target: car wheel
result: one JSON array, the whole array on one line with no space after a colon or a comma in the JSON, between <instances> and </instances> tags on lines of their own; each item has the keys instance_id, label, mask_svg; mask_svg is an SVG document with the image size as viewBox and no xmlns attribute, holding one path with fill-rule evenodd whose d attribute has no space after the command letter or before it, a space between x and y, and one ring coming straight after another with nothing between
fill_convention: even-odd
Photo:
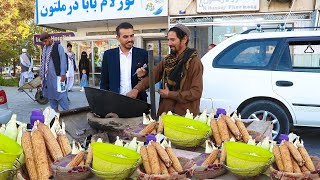
<instances>
[{"instance_id":1,"label":"car wheel","mask_svg":"<svg viewBox=\"0 0 320 180\"><path fill-rule=\"evenodd\" d=\"M285 111L277 104L270 101L264 100L260 100L251 103L244 108L241 112L241 115L243 119L254 119L266 121L271 121L273 125L272 135L273 139L277 139L280 134L288 134L289 132L289 118Z\"/></svg>"}]
</instances>

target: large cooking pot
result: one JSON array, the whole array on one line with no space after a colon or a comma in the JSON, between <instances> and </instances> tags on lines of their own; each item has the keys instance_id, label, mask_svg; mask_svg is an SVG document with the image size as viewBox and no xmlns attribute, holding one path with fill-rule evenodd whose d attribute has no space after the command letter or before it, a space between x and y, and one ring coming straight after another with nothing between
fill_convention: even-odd
<instances>
[{"instance_id":1,"label":"large cooking pot","mask_svg":"<svg viewBox=\"0 0 320 180\"><path fill-rule=\"evenodd\" d=\"M120 94L105 90L88 87L85 87L85 92L87 100L92 111L96 114L102 117L104 117L109 113L116 113L120 118L124 118L137 117L142 116L143 113L147 113L148 112L150 108L150 104L140 100L131 98Z\"/></svg>"}]
</instances>

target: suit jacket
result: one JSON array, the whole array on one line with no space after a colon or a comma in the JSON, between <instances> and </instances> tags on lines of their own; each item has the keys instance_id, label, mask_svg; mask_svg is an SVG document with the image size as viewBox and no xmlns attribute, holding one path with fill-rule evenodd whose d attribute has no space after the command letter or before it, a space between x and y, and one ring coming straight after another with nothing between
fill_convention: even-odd
<instances>
[{"instance_id":1,"label":"suit jacket","mask_svg":"<svg viewBox=\"0 0 320 180\"><path fill-rule=\"evenodd\" d=\"M119 93L120 91L120 61L119 46L118 48L110 49L105 51L103 57L101 72L100 85L100 89L108 90L114 92ZM145 64L148 64L148 54L146 50L134 47L133 46L132 52L132 56L131 77L131 82L132 88L136 86L137 85L139 81L137 75L133 76L137 69L141 67ZM145 91L143 91L139 93L137 98L144 101L147 101L147 95Z\"/></svg>"}]
</instances>

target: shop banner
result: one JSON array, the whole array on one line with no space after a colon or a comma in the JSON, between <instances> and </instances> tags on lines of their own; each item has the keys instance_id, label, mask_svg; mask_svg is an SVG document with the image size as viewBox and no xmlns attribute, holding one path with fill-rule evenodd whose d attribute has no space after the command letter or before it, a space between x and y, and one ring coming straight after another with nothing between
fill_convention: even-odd
<instances>
[{"instance_id":1,"label":"shop banner","mask_svg":"<svg viewBox=\"0 0 320 180\"><path fill-rule=\"evenodd\" d=\"M35 22L38 25L60 23L77 22L99 20L120 19L124 18L147 17L164 16L168 16L168 0L36 0Z\"/></svg>"},{"instance_id":2,"label":"shop banner","mask_svg":"<svg viewBox=\"0 0 320 180\"><path fill-rule=\"evenodd\" d=\"M49 34L51 35L51 38L54 42L59 43L66 37L73 37L76 35L72 32L62 32L60 33L53 33ZM34 44L39 45L43 45L43 44L40 40L40 35L38 34L36 35L34 35Z\"/></svg>"},{"instance_id":3,"label":"shop banner","mask_svg":"<svg viewBox=\"0 0 320 180\"><path fill-rule=\"evenodd\" d=\"M259 1L261 0L197 0L197 11L198 13L215 12L221 12L240 11L255 11L259 10Z\"/></svg>"}]
</instances>

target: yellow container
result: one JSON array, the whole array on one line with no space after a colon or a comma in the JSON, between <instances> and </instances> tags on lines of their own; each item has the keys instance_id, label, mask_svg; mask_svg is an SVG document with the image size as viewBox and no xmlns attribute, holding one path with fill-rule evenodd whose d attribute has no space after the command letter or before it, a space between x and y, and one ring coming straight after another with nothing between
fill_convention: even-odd
<instances>
[{"instance_id":1,"label":"yellow container","mask_svg":"<svg viewBox=\"0 0 320 180\"><path fill-rule=\"evenodd\" d=\"M133 170L139 165L141 156L135 151L122 147L111 144L97 142L92 144L93 156L93 160L92 164L93 172L98 176L105 179L124 179L130 175Z\"/></svg>"},{"instance_id":2,"label":"yellow container","mask_svg":"<svg viewBox=\"0 0 320 180\"><path fill-rule=\"evenodd\" d=\"M254 145L250 145L242 143L236 142L225 142L224 145L226 147L227 155L227 165L230 171L235 174L242 176L254 176L258 175L264 171L265 171L268 166L272 163L273 155L271 152L263 148Z\"/></svg>"},{"instance_id":3,"label":"yellow container","mask_svg":"<svg viewBox=\"0 0 320 180\"><path fill-rule=\"evenodd\" d=\"M10 138L2 134L0 134L0 172L5 171L7 172L1 173L0 174L0 179L7 179L10 170L12 170L16 159L17 158L20 156L23 151L23 150L20 145Z\"/></svg>"},{"instance_id":4,"label":"yellow container","mask_svg":"<svg viewBox=\"0 0 320 180\"><path fill-rule=\"evenodd\" d=\"M162 117L164 124L164 133L166 137L168 137L171 142L179 146L186 147L195 147L201 145L205 140L211 133L211 128L207 125L204 123L198 121L183 117L174 115L166 115Z\"/></svg>"}]
</instances>

